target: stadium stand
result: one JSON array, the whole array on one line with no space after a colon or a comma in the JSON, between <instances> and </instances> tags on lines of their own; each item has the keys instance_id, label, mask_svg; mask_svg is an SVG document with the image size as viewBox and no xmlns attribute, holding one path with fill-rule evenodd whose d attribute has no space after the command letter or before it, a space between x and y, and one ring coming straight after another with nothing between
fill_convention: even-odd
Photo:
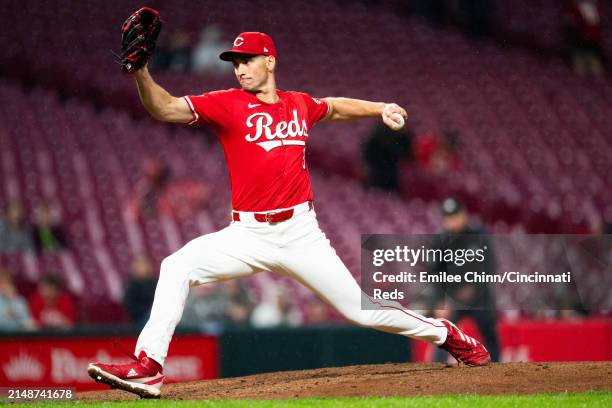
<instances>
[{"instance_id":1,"label":"stadium stand","mask_svg":"<svg viewBox=\"0 0 612 408\"><path fill-rule=\"evenodd\" d=\"M408 20L383 7L370 9L357 1L348 8L340 2L292 2L289 14L277 10L250 18L248 26L263 27L277 39L281 56L281 86L290 89L302 89L317 95L344 95L397 102L405 106L410 114L410 122L417 134L451 128L460 132L464 167L457 172L431 180L409 176L405 181L405 192L408 198L438 199L450 192L463 198L488 221L521 222L530 232L584 232L599 221L612 201L610 183L601 176L609 172L610 144L605 132L612 125L605 109L612 95L612 87L608 80L595 85L575 77L560 59L542 59L521 50L506 50L489 41L473 42L456 32L436 30L417 20ZM74 7L58 7L62 20L75 22L53 42L43 41L52 21L36 3L26 2L8 11L15 13L24 6L36 20L29 36L22 25L4 36L17 36L21 41L2 40L8 44L4 73L51 85L67 96L88 97L105 106L113 106L144 115L128 78L119 76L109 81L109 73L117 71L112 60L105 52L91 52L92 42L101 50L117 47L117 23L130 7L124 2L112 2L88 8L88 2L80 2ZM321 125L311 144L311 162L332 173L356 176L361 145L371 123L360 122L337 126ZM229 38L243 28L245 19L252 9L266 6L266 2L235 2L234 13L224 13L220 4L210 4L200 17L179 1L160 5L169 32L175 27L183 28L195 35L209 20L219 24ZM159 81L177 94L198 93L203 90L234 86L232 76L200 76L164 72L157 75ZM509 16L508 25L516 19L534 30L543 20L554 21L528 12L533 7L517 0L517 7L500 6ZM291 26L317 26L316 34L303 31L295 34ZM77 35L95 22L100 28L86 38ZM361 29L352 33L335 30L348 22ZM547 38L553 37L553 27L539 31ZM558 13L558 7L538 7L549 13ZM362 58L389 63L366 63Z\"/></svg>"},{"instance_id":2,"label":"stadium stand","mask_svg":"<svg viewBox=\"0 0 612 408\"><path fill-rule=\"evenodd\" d=\"M279 46L281 88L305 90L317 96L340 95L396 102L406 107L416 134L453 128L460 133L462 168L443 176L427 177L410 167L404 168L404 198L364 189L357 170L363 142L373 122L318 125L310 142L312 170L319 220L342 258L355 275L359 267L359 234L379 232L433 233L440 224L436 201L446 195L457 195L486 220L494 232L520 231L554 233L585 232L612 215L611 142L612 117L608 113L612 92L610 80L594 83L577 78L559 58L542 59L521 49L506 49L488 40L475 42L454 31L437 30L417 19L406 19L388 7L368 8L365 4L328 1L291 2L280 8L268 1L212 2L196 13L190 1L157 2L166 23L165 34L180 26L194 37L207 23L216 22L230 40L235 33L251 28L270 32ZM1 254L0 261L21 272L17 283L27 289L46 270L59 270L81 304L83 322L111 322L123 318L119 300L131 257L146 251L156 263L192 237L224 227L228 220L229 192L222 153L210 132L165 126L146 118L129 77L122 76L107 50L119 46L119 26L133 5L127 1L65 3L57 1L6 3L6 19L17 23L0 34L3 51L0 67L0 88L1 207L14 197L20 199L29 211L42 201L58 203L70 238L80 244L67 251L37 257L31 254ZM141 164L147 158L163 159L178 177L199 177L214 191L195 221L155 218L135 223L126 213L124 204L140 178ZM511 29L541 33L544 46L553 46L555 28L550 17L558 10L548 2L540 14L531 12L530 2L515 0L516 7L503 5ZM178 95L234 86L232 75L218 76L158 72L157 80ZM506 294L499 301L508 307L528 294ZM275 277L257 277L252 283L258 293ZM306 300L310 294L291 281L297 298ZM102 309L100 299L110 299L115 306ZM250 11L264 7L270 12L253 16ZM19 24L19 15L29 15L30 24ZM63 21L63 30L52 30L56 21ZM317 27L313 31L293 27Z\"/></svg>"}]
</instances>

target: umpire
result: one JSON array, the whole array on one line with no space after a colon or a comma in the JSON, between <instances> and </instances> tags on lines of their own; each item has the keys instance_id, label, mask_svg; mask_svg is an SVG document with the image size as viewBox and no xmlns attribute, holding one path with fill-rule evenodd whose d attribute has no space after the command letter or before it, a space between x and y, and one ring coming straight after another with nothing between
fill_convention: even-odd
<instances>
[{"instance_id":1,"label":"umpire","mask_svg":"<svg viewBox=\"0 0 612 408\"><path fill-rule=\"evenodd\" d=\"M497 331L497 320L495 306L490 288L487 283L463 283L444 283L436 284L430 304L434 317L447 319L457 322L465 317L470 317L475 322L493 361L499 361L499 343ZM459 267L456 263L440 261L428 265L429 274L445 273L464 276L466 272L471 271L493 273L496 267L495 256L488 233L483 227L470 225L470 217L463 204L455 198L447 198L443 202L441 207L444 229L432 242L431 248L445 250L462 250L483 248L486 246L485 258L483 262L467 262ZM444 362L447 358L447 354L436 352L433 361Z\"/></svg>"}]
</instances>

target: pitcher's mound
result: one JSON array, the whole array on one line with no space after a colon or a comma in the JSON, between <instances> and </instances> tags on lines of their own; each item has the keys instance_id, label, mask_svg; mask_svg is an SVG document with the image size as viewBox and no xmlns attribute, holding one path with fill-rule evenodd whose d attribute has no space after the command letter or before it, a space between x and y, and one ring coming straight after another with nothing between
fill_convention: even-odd
<instances>
[{"instance_id":1,"label":"pitcher's mound","mask_svg":"<svg viewBox=\"0 0 612 408\"><path fill-rule=\"evenodd\" d=\"M353 366L299 371L270 373L241 377L164 385L161 398L182 400L221 399L287 399L292 398L338 396L409 396L443 394L520 394L574 392L593 390L612 390L612 362L596 363L511 363L495 364L485 367L459 367L440 364L417 364L413 363ZM79 393L77 399L85 401L138 399L138 397L122 391L111 390Z\"/></svg>"}]
</instances>

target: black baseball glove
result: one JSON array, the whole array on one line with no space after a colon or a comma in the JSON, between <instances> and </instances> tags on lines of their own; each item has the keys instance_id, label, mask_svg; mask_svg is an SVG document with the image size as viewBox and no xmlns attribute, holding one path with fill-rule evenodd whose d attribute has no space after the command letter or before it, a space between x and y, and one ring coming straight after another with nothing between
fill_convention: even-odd
<instances>
[{"instance_id":1,"label":"black baseball glove","mask_svg":"<svg viewBox=\"0 0 612 408\"><path fill-rule=\"evenodd\" d=\"M155 48L157 38L161 30L162 22L158 11L148 7L143 7L136 11L127 18L122 26L122 48L119 55L115 54L123 72L131 74L143 67L147 63Z\"/></svg>"}]
</instances>

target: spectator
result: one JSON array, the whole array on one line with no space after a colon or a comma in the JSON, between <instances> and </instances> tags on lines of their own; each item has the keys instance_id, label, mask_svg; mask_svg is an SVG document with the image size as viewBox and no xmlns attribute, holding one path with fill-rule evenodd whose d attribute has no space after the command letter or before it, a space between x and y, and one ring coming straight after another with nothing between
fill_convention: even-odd
<instances>
[{"instance_id":1,"label":"spectator","mask_svg":"<svg viewBox=\"0 0 612 408\"><path fill-rule=\"evenodd\" d=\"M226 45L223 39L223 34L220 28L215 25L209 25L201 31L199 41L194 48L192 56L193 64L192 68L194 72L199 73L209 72L213 74L228 73L226 64L217 56L226 49Z\"/></svg>"},{"instance_id":2,"label":"spectator","mask_svg":"<svg viewBox=\"0 0 612 408\"><path fill-rule=\"evenodd\" d=\"M34 321L31 317L28 305L24 298L18 293L14 285L11 274L8 270L0 268L0 331L9 331L32 330L36 329L36 325Z\"/></svg>"},{"instance_id":3,"label":"spectator","mask_svg":"<svg viewBox=\"0 0 612 408\"><path fill-rule=\"evenodd\" d=\"M132 196L128 205L128 211L134 218L163 215L163 216L184 218L192 215L202 207L208 195L208 190L203 183L189 180L177 181L173 180L170 168L166 165L156 160L146 160L143 166L143 178L139 183L135 192Z\"/></svg>"},{"instance_id":4,"label":"spectator","mask_svg":"<svg viewBox=\"0 0 612 408\"><path fill-rule=\"evenodd\" d=\"M36 218L33 230L34 243L35 247L38 252L54 252L67 247L67 243L63 227L53 216L50 208L47 204L43 204L38 206L35 212L35 218Z\"/></svg>"},{"instance_id":5,"label":"spectator","mask_svg":"<svg viewBox=\"0 0 612 408\"><path fill-rule=\"evenodd\" d=\"M251 293L241 281L235 279L226 281L222 284L228 300L228 306L226 310L226 316L228 324L237 325L248 325L253 309L253 301Z\"/></svg>"},{"instance_id":6,"label":"spectator","mask_svg":"<svg viewBox=\"0 0 612 408\"><path fill-rule=\"evenodd\" d=\"M459 139L457 131L446 131L440 135L433 132L428 132L421 135L417 138L415 145L415 154L419 167L426 172L435 175L443 175L460 167L460 163L458 151Z\"/></svg>"},{"instance_id":7,"label":"spectator","mask_svg":"<svg viewBox=\"0 0 612 408\"><path fill-rule=\"evenodd\" d=\"M130 213L135 216L141 216L146 217L157 213L158 207L158 202L166 190L170 177L170 169L157 160L148 160L143 163L143 177L138 183L137 188L130 201L129 206Z\"/></svg>"},{"instance_id":8,"label":"spectator","mask_svg":"<svg viewBox=\"0 0 612 408\"><path fill-rule=\"evenodd\" d=\"M28 251L32 250L34 246L30 227L26 223L21 205L17 202L13 201L8 206L5 220L0 220L0 252L7 252Z\"/></svg>"},{"instance_id":9,"label":"spectator","mask_svg":"<svg viewBox=\"0 0 612 408\"><path fill-rule=\"evenodd\" d=\"M153 71L170 70L180 72L185 72L191 69L191 48L190 44L191 40L189 33L182 30L178 29L171 32L169 36L161 36L155 53L152 58L150 67Z\"/></svg>"},{"instance_id":10,"label":"spectator","mask_svg":"<svg viewBox=\"0 0 612 408\"><path fill-rule=\"evenodd\" d=\"M305 307L304 314L304 319L303 324L308 325L314 325L328 323L330 319L330 309L324 302L317 298L313 296L308 302Z\"/></svg>"},{"instance_id":11,"label":"spectator","mask_svg":"<svg viewBox=\"0 0 612 408\"><path fill-rule=\"evenodd\" d=\"M191 327L200 327L208 331L216 332L223 328L225 321L225 314L226 302L221 293L220 284L212 283L214 284L201 285L196 287L191 290L186 303L181 322L181 325Z\"/></svg>"},{"instance_id":12,"label":"spectator","mask_svg":"<svg viewBox=\"0 0 612 408\"><path fill-rule=\"evenodd\" d=\"M466 317L473 318L484 340L484 344L490 352L492 361L499 361L500 352L497 331L497 319L494 302L488 284L484 283L450 283L436 285L431 305L435 318L444 318L457 322ZM446 272L451 275L463 275L469 271L482 271L490 274L495 273L496 263L493 248L487 233L483 227L470 225L470 217L462 203L452 197L443 201L441 209L444 219L444 230L432 243L431 248L444 250L449 249L453 251L487 247L486 255L483 262L466 262L462 265L440 260L429 265L429 272L435 274ZM445 361L448 354L439 352L435 354L436 361Z\"/></svg>"},{"instance_id":13,"label":"spectator","mask_svg":"<svg viewBox=\"0 0 612 408\"><path fill-rule=\"evenodd\" d=\"M39 327L47 329L69 329L73 327L77 321L76 314L76 308L74 302L69 294L63 291L63 285L61 279L54 275L46 275L40 282L37 289L29 299L31 312Z\"/></svg>"},{"instance_id":14,"label":"spectator","mask_svg":"<svg viewBox=\"0 0 612 408\"><path fill-rule=\"evenodd\" d=\"M228 325L236 325L240 326L248 324L251 313L253 308L253 304L250 292L239 280L232 280L217 284L202 285L193 289L187 300L181 323L182 325L194 327L201 327L208 330L217 331Z\"/></svg>"},{"instance_id":15,"label":"spectator","mask_svg":"<svg viewBox=\"0 0 612 408\"><path fill-rule=\"evenodd\" d=\"M259 328L281 326L298 326L302 321L302 316L298 308L294 305L289 296L287 290L279 289L273 291L271 298L260 303L256 306L251 317L251 324L255 327Z\"/></svg>"},{"instance_id":16,"label":"spectator","mask_svg":"<svg viewBox=\"0 0 612 408\"><path fill-rule=\"evenodd\" d=\"M564 32L571 57L574 70L579 76L591 76L595 78L601 78L603 75L603 61L604 57L603 46L603 39L601 23L601 7L597 0L568 0L566 10L564 28Z\"/></svg>"},{"instance_id":17,"label":"spectator","mask_svg":"<svg viewBox=\"0 0 612 408\"><path fill-rule=\"evenodd\" d=\"M385 125L379 124L374 128L369 138L363 146L363 159L367 171L369 183L373 186L388 191L395 191L399 190L399 173L398 168L400 161L410 157L410 150L412 135L411 131L405 130L397 132L392 130Z\"/></svg>"},{"instance_id":18,"label":"spectator","mask_svg":"<svg viewBox=\"0 0 612 408\"><path fill-rule=\"evenodd\" d=\"M144 255L139 255L132 261L130 273L126 286L123 299L123 304L131 323L143 327L148 319L154 297L157 281L153 275L153 271L151 263L148 257Z\"/></svg>"}]
</instances>

